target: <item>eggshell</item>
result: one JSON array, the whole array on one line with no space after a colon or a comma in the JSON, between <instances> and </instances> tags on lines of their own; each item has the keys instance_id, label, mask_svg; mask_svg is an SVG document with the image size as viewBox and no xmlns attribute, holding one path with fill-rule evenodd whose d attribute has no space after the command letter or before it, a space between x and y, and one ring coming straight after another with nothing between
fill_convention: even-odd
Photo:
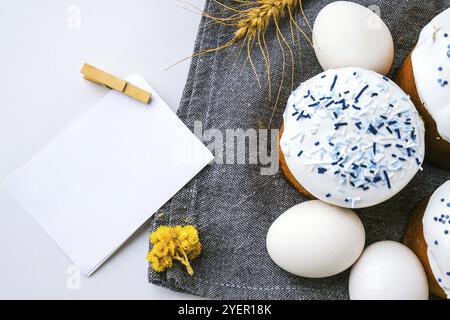
<instances>
[{"instance_id":1,"label":"eggshell","mask_svg":"<svg viewBox=\"0 0 450 320\"><path fill-rule=\"evenodd\" d=\"M353 267L350 274L349 285L350 300L427 300L429 295L427 279L422 265L419 260L411 250L405 246L399 243L391 241L383 241L371 245L365 250L358 261Z\"/></svg>"},{"instance_id":2,"label":"eggshell","mask_svg":"<svg viewBox=\"0 0 450 320\"><path fill-rule=\"evenodd\" d=\"M271 226L267 235L267 249L270 256L275 263L285 270L296 275L311 278L321 278L335 275L349 268L359 257L364 247L365 239L365 233L363 225L360 219L352 210L337 207L317 200L303 203L293 207L281 215Z\"/></svg>"},{"instance_id":3,"label":"eggshell","mask_svg":"<svg viewBox=\"0 0 450 320\"><path fill-rule=\"evenodd\" d=\"M394 45L392 36L388 28L378 15L368 8L352 2L344 1L336 1L323 8L319 13L315 21L313 29L313 38L315 50L318 60L324 70L348 67L360 67L386 75L391 68L394 56Z\"/></svg>"}]
</instances>

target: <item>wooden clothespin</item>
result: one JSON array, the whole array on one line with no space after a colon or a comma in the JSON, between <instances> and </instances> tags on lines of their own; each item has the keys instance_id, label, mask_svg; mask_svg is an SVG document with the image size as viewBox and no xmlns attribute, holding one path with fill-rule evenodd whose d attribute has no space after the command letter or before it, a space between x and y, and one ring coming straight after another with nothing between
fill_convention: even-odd
<instances>
[{"instance_id":1,"label":"wooden clothespin","mask_svg":"<svg viewBox=\"0 0 450 320\"><path fill-rule=\"evenodd\" d=\"M99 84L110 89L116 90L141 102L147 104L151 101L151 93L137 87L128 82L114 76L94 67L90 65L85 63L82 68L81 72L86 80Z\"/></svg>"}]
</instances>

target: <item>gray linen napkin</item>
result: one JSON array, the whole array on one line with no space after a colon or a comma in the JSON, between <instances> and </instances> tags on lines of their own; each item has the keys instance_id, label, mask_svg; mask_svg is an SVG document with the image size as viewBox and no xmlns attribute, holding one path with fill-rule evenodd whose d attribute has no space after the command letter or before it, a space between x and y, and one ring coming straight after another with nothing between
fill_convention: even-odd
<instances>
[{"instance_id":1,"label":"gray linen napkin","mask_svg":"<svg viewBox=\"0 0 450 320\"><path fill-rule=\"evenodd\" d=\"M273 175L261 175L261 165L247 164L221 164L213 163L206 168L185 187L154 216L151 232L160 225L193 224L199 228L203 250L201 256L192 263L195 273L191 278L179 264L164 273L154 273L150 266L148 276L150 282L173 290L207 297L231 299L348 299L348 271L331 278L314 280L294 276L277 267L268 256L265 243L266 234L272 222L287 209L306 200L285 181L280 173ZM201 121L203 130L214 128L220 130L258 128L260 120L267 122L274 106L274 99L268 101L268 85L264 77L264 60L256 48L253 57L262 81L262 90L258 86L253 72L243 54L234 65L239 48L239 44L231 48L193 59L178 115L185 124L194 131L194 121ZM357 211L364 223L367 235L367 245L380 240L401 240L410 211L423 199L450 177L450 172L426 166L403 191L392 199L378 206ZM362 0L357 2L365 6L378 6L382 17L393 34L396 50L394 69L399 66L414 46L421 30L432 18L450 5L450 0L419 1ZM228 41L232 35L232 29L214 24L202 19L194 51L215 47ZM310 46L302 39L301 52L298 47L293 49L297 65L294 87L322 71ZM279 81L282 70L280 49L272 27L267 37L274 86ZM286 80L281 92L281 102L276 112L272 128L279 128L286 101L291 91L289 78L290 62L286 51ZM312 23L320 9L332 1L320 0L304 0L304 9ZM211 13L222 14L222 9L213 1L206 0L205 10ZM290 42L289 22L282 24L283 32ZM302 28L308 29L300 18ZM301 66L298 60L301 54Z\"/></svg>"}]
</instances>

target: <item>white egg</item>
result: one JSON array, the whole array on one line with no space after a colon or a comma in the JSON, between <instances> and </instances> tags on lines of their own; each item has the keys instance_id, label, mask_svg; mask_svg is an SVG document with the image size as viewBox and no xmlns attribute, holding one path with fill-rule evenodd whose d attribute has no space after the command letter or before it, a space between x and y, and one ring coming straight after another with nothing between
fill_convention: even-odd
<instances>
[{"instance_id":1,"label":"white egg","mask_svg":"<svg viewBox=\"0 0 450 320\"><path fill-rule=\"evenodd\" d=\"M324 70L341 68L346 67L360 67L386 75L391 68L394 56L394 45L392 36L388 28L378 15L368 8L352 2L344 1L336 1L323 8L319 13L315 21L313 29L313 38L315 50L318 60Z\"/></svg>"},{"instance_id":2,"label":"white egg","mask_svg":"<svg viewBox=\"0 0 450 320\"><path fill-rule=\"evenodd\" d=\"M352 268L349 281L349 292L351 300L424 300L428 299L428 284L425 272L419 260L411 250L405 246L399 243L391 241L383 241L371 245L365 250L356 264Z\"/></svg>"},{"instance_id":3,"label":"white egg","mask_svg":"<svg viewBox=\"0 0 450 320\"><path fill-rule=\"evenodd\" d=\"M300 204L291 208L281 215L271 226L267 235L267 250L272 260L279 266L285 270L296 275L311 278L321 278L335 275L349 268L359 257L364 247L365 241L365 233L363 225L358 216L351 210L337 207L315 200Z\"/></svg>"}]
</instances>

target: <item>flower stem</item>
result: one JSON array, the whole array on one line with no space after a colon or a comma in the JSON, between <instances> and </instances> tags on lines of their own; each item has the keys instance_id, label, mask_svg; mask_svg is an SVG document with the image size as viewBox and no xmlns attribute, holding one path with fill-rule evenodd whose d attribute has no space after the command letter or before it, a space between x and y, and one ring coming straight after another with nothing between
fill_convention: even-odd
<instances>
[{"instance_id":1,"label":"flower stem","mask_svg":"<svg viewBox=\"0 0 450 320\"><path fill-rule=\"evenodd\" d=\"M182 263L186 268L188 272L188 274L192 276L194 273L193 269L189 262L189 260L186 254L183 249L179 248L179 250L178 250L183 256L184 257L180 257L178 254L174 256L174 258Z\"/></svg>"}]
</instances>

